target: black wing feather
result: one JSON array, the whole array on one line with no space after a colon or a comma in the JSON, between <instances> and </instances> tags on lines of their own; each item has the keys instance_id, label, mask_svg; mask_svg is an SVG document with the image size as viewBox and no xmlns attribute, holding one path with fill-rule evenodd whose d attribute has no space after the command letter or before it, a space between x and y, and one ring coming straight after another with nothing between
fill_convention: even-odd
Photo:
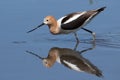
<instances>
[{"instance_id":1,"label":"black wing feather","mask_svg":"<svg viewBox=\"0 0 120 80\"><path fill-rule=\"evenodd\" d=\"M66 21L75 15L77 14L80 14L80 13L72 13L72 14L70 14L67 16L62 20L62 24L61 27L62 29L64 29L64 30L73 30L73 29L77 29L77 28L82 27L83 24L88 20L88 22L91 21L91 19L93 19L97 14L99 14L100 12L103 11L106 7L103 7L96 10L90 10L86 12L87 12L76 19L70 22L70 23L66 23L66 24L64 24ZM89 20L88 19L89 19Z\"/></svg>"}]
</instances>

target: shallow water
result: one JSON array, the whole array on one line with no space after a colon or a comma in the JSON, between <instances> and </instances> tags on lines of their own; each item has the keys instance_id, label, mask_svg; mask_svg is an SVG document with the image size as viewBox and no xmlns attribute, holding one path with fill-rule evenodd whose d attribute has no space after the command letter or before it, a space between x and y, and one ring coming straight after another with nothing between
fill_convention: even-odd
<instances>
[{"instance_id":1,"label":"shallow water","mask_svg":"<svg viewBox=\"0 0 120 80\"><path fill-rule=\"evenodd\" d=\"M90 4L89 1L75 1L71 0L59 1L54 0L50 1L30 0L15 0L9 1L5 0L1 0L0 3L0 26L1 24L0 31L0 64L1 62L0 69L0 80L36 80L40 79L45 80L51 79L55 80L59 79L66 80L79 80L77 79L86 80L96 80L101 79L93 75L86 73L82 72L78 72L71 70L64 66L58 63L55 63L53 67L49 69L43 66L42 61L31 55L26 53L26 49L27 50L34 52L39 55L43 57L47 57L49 50L54 47L65 48L74 49L76 42L74 38L73 34L65 35L61 35L55 36L50 34L48 29L46 26L33 32L29 34L26 33L27 31L40 24L45 16L48 15L55 15L57 19L62 16L68 13L76 11L80 11L99 8L99 7L103 6L107 6L106 10L104 11L99 15L89 24L85 27L96 32L96 45L94 46L91 41L92 36L88 33L81 30L78 32L79 36L80 42L76 49L77 51L81 51L90 48L94 48L91 50L89 50L83 53L82 55L101 70L104 76L103 80L119 80L120 78L120 26L119 22L120 20L119 16L120 12L118 9L120 7L119 3L120 1L97 1L93 0L93 4Z\"/></svg>"}]
</instances>

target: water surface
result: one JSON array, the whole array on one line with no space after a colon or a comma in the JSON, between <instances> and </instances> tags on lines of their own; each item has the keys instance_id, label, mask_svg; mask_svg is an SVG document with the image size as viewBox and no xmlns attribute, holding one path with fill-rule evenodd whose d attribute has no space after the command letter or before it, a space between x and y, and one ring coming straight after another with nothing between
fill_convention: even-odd
<instances>
[{"instance_id":1,"label":"water surface","mask_svg":"<svg viewBox=\"0 0 120 80\"><path fill-rule=\"evenodd\" d=\"M120 7L119 3L120 1L104 1L106 0L98 1L93 0L93 4L89 4L89 1L82 1L64 0L66 1L52 0L48 1L44 0L45 1L37 0L10 0L12 1L5 0L1 0L0 3L0 26L1 24L0 31L0 64L1 62L0 69L0 80L36 80L40 79L45 80L51 79L49 80L55 80L59 79L66 80L79 80L77 79L84 80L96 80L101 79L93 75L86 73L73 71L58 63L56 63L53 67L49 69L43 66L42 61L28 54L26 54L26 50L28 50L32 51L41 56L46 57L48 54L49 50L53 47L65 48L74 49L76 42L74 38L73 34L67 35L61 35L55 36L50 34L48 29L46 26L39 29L29 34L25 33L29 30L38 25L42 22L44 17L47 15L54 15L57 19L62 16L71 12L88 10L91 9L95 9L103 6L107 6L106 10L104 11L100 14L89 24L85 27L87 28L95 32L96 32L97 37L96 38L96 46L91 50L84 52L83 57L84 57L89 60L103 72L104 78L102 79L109 80L119 80L120 78L120 62L119 64L120 58L119 59L120 53L120 26L119 22L120 20L119 16L120 12L118 9ZM94 46L91 42L92 36L88 33L82 30L81 29L78 33L79 35L80 43L77 47L76 51L81 51L88 48L92 48Z\"/></svg>"}]
</instances>

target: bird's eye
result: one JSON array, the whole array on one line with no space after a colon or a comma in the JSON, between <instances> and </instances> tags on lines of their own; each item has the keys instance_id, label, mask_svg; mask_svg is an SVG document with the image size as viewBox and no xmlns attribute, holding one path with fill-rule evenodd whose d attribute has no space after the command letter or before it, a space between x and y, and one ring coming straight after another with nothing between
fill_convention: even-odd
<instances>
[{"instance_id":1,"label":"bird's eye","mask_svg":"<svg viewBox=\"0 0 120 80\"><path fill-rule=\"evenodd\" d=\"M46 21L48 21L47 19Z\"/></svg>"},{"instance_id":2,"label":"bird's eye","mask_svg":"<svg viewBox=\"0 0 120 80\"><path fill-rule=\"evenodd\" d=\"M48 62L46 61L43 63L48 64Z\"/></svg>"}]
</instances>

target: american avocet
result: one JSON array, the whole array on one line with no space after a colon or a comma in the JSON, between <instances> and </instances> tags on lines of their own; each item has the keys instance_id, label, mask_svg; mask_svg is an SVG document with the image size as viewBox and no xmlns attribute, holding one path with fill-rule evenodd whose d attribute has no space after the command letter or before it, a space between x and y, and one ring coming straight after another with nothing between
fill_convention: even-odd
<instances>
[{"instance_id":1,"label":"american avocet","mask_svg":"<svg viewBox=\"0 0 120 80\"><path fill-rule=\"evenodd\" d=\"M44 25L48 25L49 28L51 33L55 35L58 34L63 34L74 33L75 37L78 43L79 41L79 39L78 39L76 31L79 31L77 30L82 29L92 34L93 36L93 40L95 40L95 33L90 30L89 30L83 27L87 24L87 23L91 21L92 17L93 18L107 7L103 7L101 8L100 8L96 10L91 10L87 11L79 12L72 13L62 17L60 19L56 20L53 16L49 16L45 17L43 23L38 26L35 28L27 32L27 33L31 32Z\"/></svg>"},{"instance_id":2,"label":"american avocet","mask_svg":"<svg viewBox=\"0 0 120 80\"><path fill-rule=\"evenodd\" d=\"M88 60L86 59L81 55L80 55L81 53L92 49L89 48L85 50L79 51L81 52L77 51L67 48L62 48L54 47L52 48L51 48L47 57L48 58L43 58L36 54L32 52L28 51L26 52L36 56L43 61L44 66L46 66L48 68L52 67L56 61L61 64L62 64L68 68L79 72L85 72L95 75L99 77L102 77L103 76L101 71L94 65Z\"/></svg>"}]
</instances>

